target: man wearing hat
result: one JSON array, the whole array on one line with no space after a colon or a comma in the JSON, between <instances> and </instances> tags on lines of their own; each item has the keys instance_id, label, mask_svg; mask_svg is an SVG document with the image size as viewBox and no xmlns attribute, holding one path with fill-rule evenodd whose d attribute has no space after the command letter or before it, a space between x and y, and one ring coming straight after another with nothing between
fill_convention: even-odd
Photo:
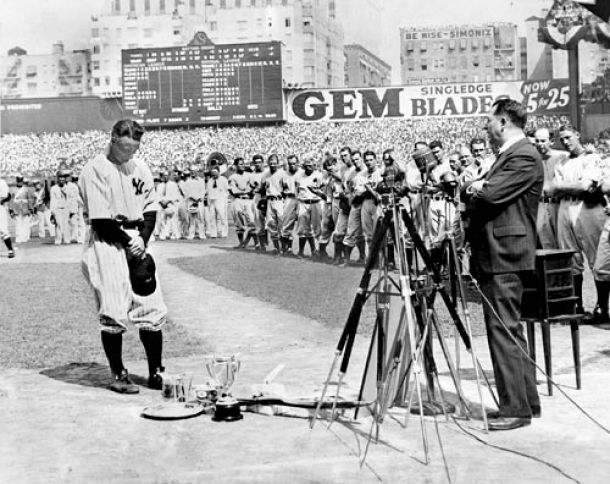
<instances>
[{"instance_id":1,"label":"man wearing hat","mask_svg":"<svg viewBox=\"0 0 610 484\"><path fill-rule=\"evenodd\" d=\"M41 179L35 181L34 185L35 205L35 209L38 219L38 238L45 238L45 232L48 231L50 237L55 238L55 227L51 222L51 213L49 208L50 196L50 192L46 180L39 180Z\"/></svg>"},{"instance_id":2,"label":"man wearing hat","mask_svg":"<svg viewBox=\"0 0 610 484\"><path fill-rule=\"evenodd\" d=\"M8 185L3 179L0 179L0 238L2 239L8 250L8 258L14 258L15 256L9 231L8 226L9 212L8 207L11 197Z\"/></svg>"},{"instance_id":3,"label":"man wearing hat","mask_svg":"<svg viewBox=\"0 0 610 484\"><path fill-rule=\"evenodd\" d=\"M62 169L57 172L57 183L51 189L50 204L51 216L55 226L55 245L69 244L71 235L70 219L73 214L69 211L74 208L74 202L71 200L69 191L66 184L69 171Z\"/></svg>"}]
</instances>

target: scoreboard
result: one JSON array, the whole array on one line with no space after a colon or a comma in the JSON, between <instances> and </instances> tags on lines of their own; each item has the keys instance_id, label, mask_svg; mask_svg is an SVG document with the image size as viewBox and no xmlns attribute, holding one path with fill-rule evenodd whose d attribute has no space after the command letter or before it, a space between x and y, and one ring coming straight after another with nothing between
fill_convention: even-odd
<instances>
[{"instance_id":1,"label":"scoreboard","mask_svg":"<svg viewBox=\"0 0 610 484\"><path fill-rule=\"evenodd\" d=\"M166 126L170 125L268 122L281 121L284 117L283 108L281 50L280 42L233 44L135 49L122 50L123 109L127 115L147 126Z\"/></svg>"}]
</instances>

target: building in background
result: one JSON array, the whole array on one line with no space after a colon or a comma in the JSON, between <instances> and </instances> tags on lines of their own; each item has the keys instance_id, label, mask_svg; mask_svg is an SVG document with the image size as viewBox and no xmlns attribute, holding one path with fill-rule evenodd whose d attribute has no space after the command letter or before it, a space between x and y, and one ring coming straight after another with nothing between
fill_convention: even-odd
<instances>
[{"instance_id":1,"label":"building in background","mask_svg":"<svg viewBox=\"0 0 610 484\"><path fill-rule=\"evenodd\" d=\"M122 87L121 70L121 49L179 46L187 44L197 31L204 31L215 44L257 42L275 40L283 43L282 58L284 83L288 85L307 87L333 87L342 86L344 82L343 32L334 17L334 3L325 1L313 0L107 0L100 15L92 18L91 26L92 74L92 89L95 94L108 97L120 96Z\"/></svg>"},{"instance_id":2,"label":"building in background","mask_svg":"<svg viewBox=\"0 0 610 484\"><path fill-rule=\"evenodd\" d=\"M88 51L78 51L66 53L62 42L57 42L53 47L53 53L45 55L28 55L25 50L18 48L11 49L6 55L0 57L0 97L9 99L82 96L91 95L90 78L90 55Z\"/></svg>"},{"instance_id":3,"label":"building in background","mask_svg":"<svg viewBox=\"0 0 610 484\"><path fill-rule=\"evenodd\" d=\"M386 86L391 83L391 66L359 44L350 44L345 46L345 85L352 87L371 87Z\"/></svg>"},{"instance_id":4,"label":"building in background","mask_svg":"<svg viewBox=\"0 0 610 484\"><path fill-rule=\"evenodd\" d=\"M521 79L521 64L520 45L516 25L508 23L495 23L489 24L436 27L409 27L400 29L401 59L401 78L403 83L408 85L413 84L455 82L512 81Z\"/></svg>"}]
</instances>

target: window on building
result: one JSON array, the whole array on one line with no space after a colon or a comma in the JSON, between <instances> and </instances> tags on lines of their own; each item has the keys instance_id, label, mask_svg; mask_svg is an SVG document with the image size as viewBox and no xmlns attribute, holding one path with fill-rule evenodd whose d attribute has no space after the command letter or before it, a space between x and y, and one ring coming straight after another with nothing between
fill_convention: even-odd
<instances>
[{"instance_id":1,"label":"window on building","mask_svg":"<svg viewBox=\"0 0 610 484\"><path fill-rule=\"evenodd\" d=\"M420 51L423 52L427 51L427 43L426 41L422 41L420 44Z\"/></svg>"},{"instance_id":2,"label":"window on building","mask_svg":"<svg viewBox=\"0 0 610 484\"><path fill-rule=\"evenodd\" d=\"M150 2L150 0L144 0L144 13L146 16L150 16L151 12L150 7L151 7Z\"/></svg>"},{"instance_id":3,"label":"window on building","mask_svg":"<svg viewBox=\"0 0 610 484\"><path fill-rule=\"evenodd\" d=\"M165 0L159 0L159 13L163 15L166 13L166 4Z\"/></svg>"},{"instance_id":4,"label":"window on building","mask_svg":"<svg viewBox=\"0 0 610 484\"><path fill-rule=\"evenodd\" d=\"M478 38L475 38L471 40L471 46L473 50L477 50L479 48L480 44L480 42Z\"/></svg>"},{"instance_id":5,"label":"window on building","mask_svg":"<svg viewBox=\"0 0 610 484\"><path fill-rule=\"evenodd\" d=\"M242 31L247 30L248 22L247 20L241 20L237 22L238 26L238 30Z\"/></svg>"},{"instance_id":6,"label":"window on building","mask_svg":"<svg viewBox=\"0 0 610 484\"><path fill-rule=\"evenodd\" d=\"M176 36L180 35L181 33L180 29L174 29L173 31L173 35Z\"/></svg>"},{"instance_id":7,"label":"window on building","mask_svg":"<svg viewBox=\"0 0 610 484\"><path fill-rule=\"evenodd\" d=\"M97 28L92 28L92 37L95 38L99 37L99 28L95 27Z\"/></svg>"},{"instance_id":8,"label":"window on building","mask_svg":"<svg viewBox=\"0 0 610 484\"><path fill-rule=\"evenodd\" d=\"M189 0L189 13L191 14L195 14L196 12L196 0ZM237 4L237 1L236 2Z\"/></svg>"},{"instance_id":9,"label":"window on building","mask_svg":"<svg viewBox=\"0 0 610 484\"><path fill-rule=\"evenodd\" d=\"M444 70L445 68L445 59L441 58L439 59L438 60L438 69L440 70Z\"/></svg>"},{"instance_id":10,"label":"window on building","mask_svg":"<svg viewBox=\"0 0 610 484\"><path fill-rule=\"evenodd\" d=\"M250 0L250 6L252 7L256 7L257 0Z\"/></svg>"},{"instance_id":11,"label":"window on building","mask_svg":"<svg viewBox=\"0 0 610 484\"><path fill-rule=\"evenodd\" d=\"M480 65L480 59L478 55L474 55L473 57L472 55L472 65L474 68L478 68Z\"/></svg>"},{"instance_id":12,"label":"window on building","mask_svg":"<svg viewBox=\"0 0 610 484\"><path fill-rule=\"evenodd\" d=\"M407 70L410 71L414 71L415 65L414 59L407 59Z\"/></svg>"},{"instance_id":13,"label":"window on building","mask_svg":"<svg viewBox=\"0 0 610 484\"><path fill-rule=\"evenodd\" d=\"M490 37L486 37L484 40L483 44L486 49L490 48L491 46L491 39Z\"/></svg>"},{"instance_id":14,"label":"window on building","mask_svg":"<svg viewBox=\"0 0 610 484\"><path fill-rule=\"evenodd\" d=\"M96 77L93 78L93 83L95 87L99 87L100 85L100 78Z\"/></svg>"},{"instance_id":15,"label":"window on building","mask_svg":"<svg viewBox=\"0 0 610 484\"><path fill-rule=\"evenodd\" d=\"M463 38L461 39L460 40L460 48L461 50L465 50L467 46L467 39Z\"/></svg>"},{"instance_id":16,"label":"window on building","mask_svg":"<svg viewBox=\"0 0 610 484\"><path fill-rule=\"evenodd\" d=\"M266 0L266 6L272 6L272 0Z\"/></svg>"},{"instance_id":17,"label":"window on building","mask_svg":"<svg viewBox=\"0 0 610 484\"><path fill-rule=\"evenodd\" d=\"M306 32L304 35L304 43L310 45L314 43L314 33L312 32Z\"/></svg>"},{"instance_id":18,"label":"window on building","mask_svg":"<svg viewBox=\"0 0 610 484\"><path fill-rule=\"evenodd\" d=\"M291 26L291 19L290 17L286 17L285 20L285 26L286 28L290 28Z\"/></svg>"},{"instance_id":19,"label":"window on building","mask_svg":"<svg viewBox=\"0 0 610 484\"><path fill-rule=\"evenodd\" d=\"M315 72L315 70L313 66L305 66L304 69L304 75L307 77L313 77Z\"/></svg>"},{"instance_id":20,"label":"window on building","mask_svg":"<svg viewBox=\"0 0 610 484\"><path fill-rule=\"evenodd\" d=\"M410 52L414 50L414 42L412 41L408 41L406 47L407 52Z\"/></svg>"},{"instance_id":21,"label":"window on building","mask_svg":"<svg viewBox=\"0 0 610 484\"><path fill-rule=\"evenodd\" d=\"M241 0L235 0L235 7L237 8L241 8Z\"/></svg>"},{"instance_id":22,"label":"window on building","mask_svg":"<svg viewBox=\"0 0 610 484\"><path fill-rule=\"evenodd\" d=\"M312 23L312 17L310 16L306 16L308 17L303 17L303 26L310 26Z\"/></svg>"},{"instance_id":23,"label":"window on building","mask_svg":"<svg viewBox=\"0 0 610 484\"><path fill-rule=\"evenodd\" d=\"M422 72L423 71L427 71L428 69L428 60L424 58L423 58L420 60L421 64L420 63Z\"/></svg>"},{"instance_id":24,"label":"window on building","mask_svg":"<svg viewBox=\"0 0 610 484\"><path fill-rule=\"evenodd\" d=\"M117 14L120 13L121 9L121 0L114 0L113 5L113 13Z\"/></svg>"},{"instance_id":25,"label":"window on building","mask_svg":"<svg viewBox=\"0 0 610 484\"><path fill-rule=\"evenodd\" d=\"M96 60L94 61L92 61L92 69L95 70L99 70L100 68L100 62Z\"/></svg>"},{"instance_id":26,"label":"window on building","mask_svg":"<svg viewBox=\"0 0 610 484\"><path fill-rule=\"evenodd\" d=\"M95 54L99 54L101 51L100 45L96 44L93 47L93 53Z\"/></svg>"},{"instance_id":27,"label":"window on building","mask_svg":"<svg viewBox=\"0 0 610 484\"><path fill-rule=\"evenodd\" d=\"M226 9L226 0L220 0L220 5L218 6L222 9Z\"/></svg>"},{"instance_id":28,"label":"window on building","mask_svg":"<svg viewBox=\"0 0 610 484\"><path fill-rule=\"evenodd\" d=\"M135 2L135 0L129 0L129 12L135 12L136 7Z\"/></svg>"},{"instance_id":29,"label":"window on building","mask_svg":"<svg viewBox=\"0 0 610 484\"><path fill-rule=\"evenodd\" d=\"M449 50L455 50L456 46L456 42L455 39L451 39L449 42Z\"/></svg>"},{"instance_id":30,"label":"window on building","mask_svg":"<svg viewBox=\"0 0 610 484\"><path fill-rule=\"evenodd\" d=\"M449 57L448 60L448 65L449 69L453 69L452 70L456 68L456 63L457 65L456 58L454 57Z\"/></svg>"},{"instance_id":31,"label":"window on building","mask_svg":"<svg viewBox=\"0 0 610 484\"><path fill-rule=\"evenodd\" d=\"M217 22L215 21L211 21L210 24L210 30L212 31L216 31L217 29Z\"/></svg>"},{"instance_id":32,"label":"window on building","mask_svg":"<svg viewBox=\"0 0 610 484\"><path fill-rule=\"evenodd\" d=\"M492 65L492 56L490 55L486 55L485 58L485 67L491 67Z\"/></svg>"},{"instance_id":33,"label":"window on building","mask_svg":"<svg viewBox=\"0 0 610 484\"><path fill-rule=\"evenodd\" d=\"M282 0L282 4L283 6L287 6L288 4L288 0Z\"/></svg>"},{"instance_id":34,"label":"window on building","mask_svg":"<svg viewBox=\"0 0 610 484\"><path fill-rule=\"evenodd\" d=\"M151 38L153 35L153 29L151 28L145 28L144 31L144 37L147 38Z\"/></svg>"},{"instance_id":35,"label":"window on building","mask_svg":"<svg viewBox=\"0 0 610 484\"><path fill-rule=\"evenodd\" d=\"M105 79L105 85L108 86L110 85L111 81L110 77L108 76L106 76Z\"/></svg>"}]
</instances>

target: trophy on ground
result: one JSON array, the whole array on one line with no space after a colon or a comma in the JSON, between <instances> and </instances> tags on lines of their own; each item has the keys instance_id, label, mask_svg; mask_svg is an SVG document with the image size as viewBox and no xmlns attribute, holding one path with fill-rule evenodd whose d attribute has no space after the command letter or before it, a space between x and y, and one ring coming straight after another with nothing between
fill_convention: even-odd
<instances>
[{"instance_id":1,"label":"trophy on ground","mask_svg":"<svg viewBox=\"0 0 610 484\"><path fill-rule=\"evenodd\" d=\"M232 397L229 391L235 380L241 365L239 358L239 354L228 356L209 356L205 357L205 366L206 370L217 390L217 398L215 402L215 408L214 421L233 421L242 419L238 400Z\"/></svg>"}]
</instances>

